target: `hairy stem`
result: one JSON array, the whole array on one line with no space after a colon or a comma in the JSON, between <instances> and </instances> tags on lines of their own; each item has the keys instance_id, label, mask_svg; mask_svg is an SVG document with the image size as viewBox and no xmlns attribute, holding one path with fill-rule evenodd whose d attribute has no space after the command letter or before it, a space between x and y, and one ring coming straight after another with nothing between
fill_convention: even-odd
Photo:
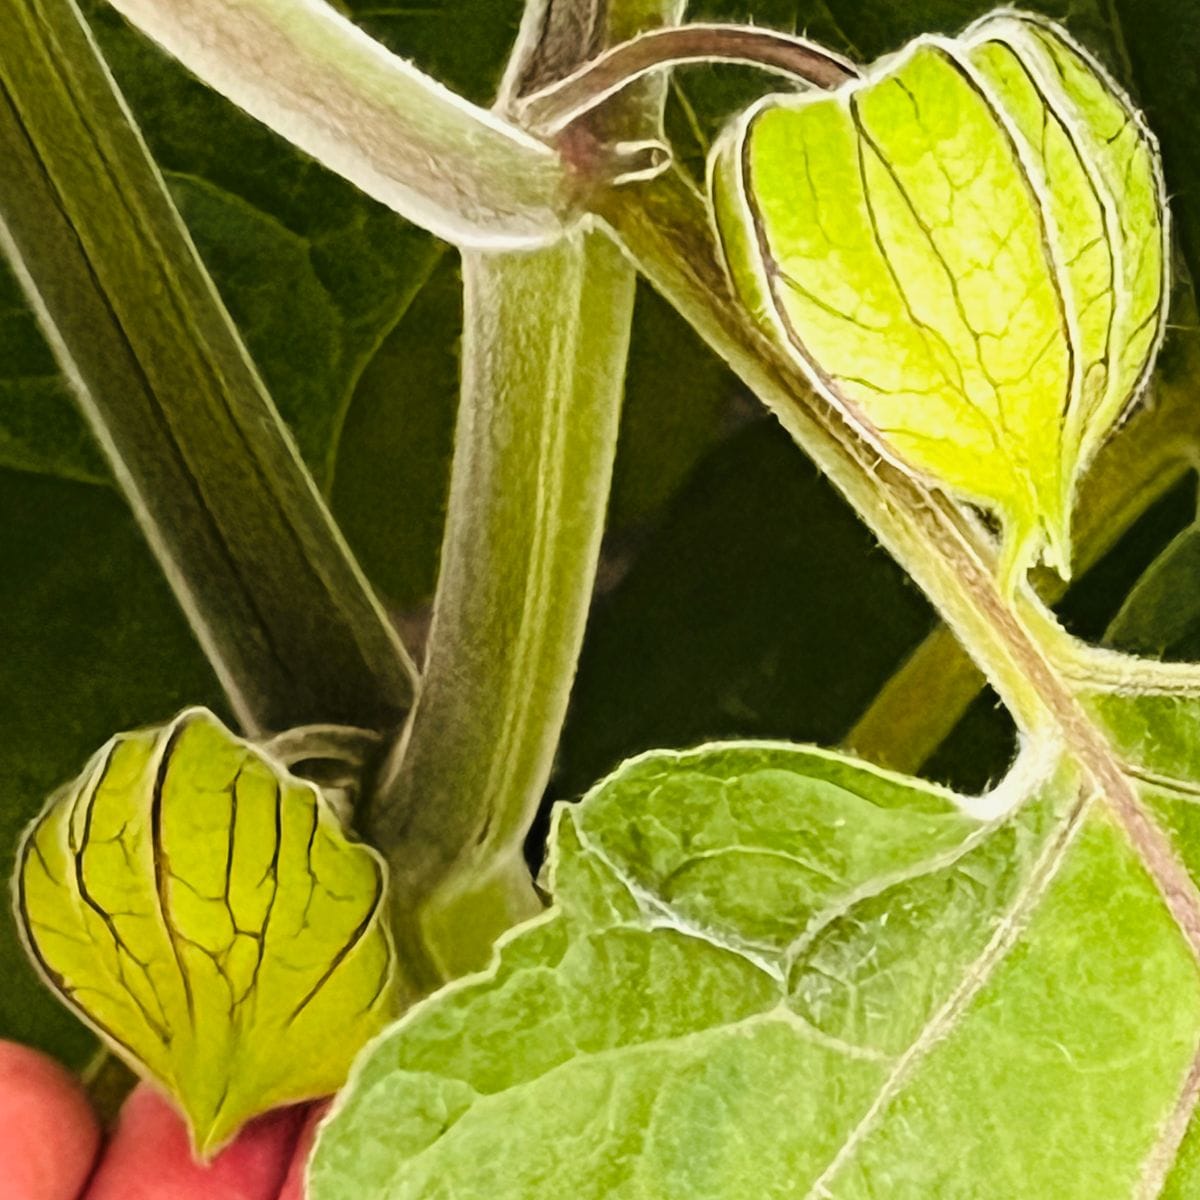
<instances>
[{"instance_id":1,"label":"hairy stem","mask_svg":"<svg viewBox=\"0 0 1200 1200\"><path fill-rule=\"evenodd\" d=\"M601 212L648 278L779 417L796 439L850 501L885 546L925 590L961 639L986 659L988 672L1021 726L1030 731L1047 726L1046 702L1029 680L1045 659L1040 649L1011 626L1015 617L995 583L995 549L991 539L940 491L890 464L825 400L812 391L798 366L755 325L730 289L701 198L677 172L649 184L607 192Z\"/></svg>"},{"instance_id":2,"label":"hairy stem","mask_svg":"<svg viewBox=\"0 0 1200 1200\"><path fill-rule=\"evenodd\" d=\"M323 0L111 0L115 8L214 89L382 203L450 242L491 248L543 244L560 236L576 214L575 181L553 150L494 115L461 99L367 36Z\"/></svg>"},{"instance_id":3,"label":"hairy stem","mask_svg":"<svg viewBox=\"0 0 1200 1200\"><path fill-rule=\"evenodd\" d=\"M960 509L936 489L885 462L828 402L814 392L783 350L765 337L729 290L701 198L676 174L640 187L609 193L603 213L636 261L654 283L772 410L856 509L879 540L925 592L1012 713L1019 728L1030 738L1055 742L1080 765L1088 781L1104 799L1157 884L1165 902L1194 953L1200 958L1200 894L1160 828L1150 819L1109 742L1081 705L1059 655L1066 637L1025 586L1012 602L998 591L993 549Z\"/></svg>"},{"instance_id":4,"label":"hairy stem","mask_svg":"<svg viewBox=\"0 0 1200 1200\"><path fill-rule=\"evenodd\" d=\"M1081 486L1074 523L1075 557L1081 574L1102 557L1145 509L1193 469L1200 436L1200 413L1193 381L1200 349L1189 336L1181 349L1190 369L1158 382L1153 403L1143 406L1103 449ZM984 685L984 677L949 630L942 626L930 633L885 685L845 738L845 745L855 753L893 769L909 773L916 772L948 736ZM1039 595L1051 602L1058 600L1067 588L1056 572L1034 577Z\"/></svg>"},{"instance_id":5,"label":"hairy stem","mask_svg":"<svg viewBox=\"0 0 1200 1200\"><path fill-rule=\"evenodd\" d=\"M608 240L594 233L524 256L466 254L463 264L466 314L463 381L446 532L421 696L377 798L370 833L390 857L398 905L421 910L422 936L445 975L462 966L448 957L484 952L503 927L537 908L521 853L523 837L546 785L582 637L598 554L615 446L633 291L632 275Z\"/></svg>"},{"instance_id":6,"label":"hairy stem","mask_svg":"<svg viewBox=\"0 0 1200 1200\"><path fill-rule=\"evenodd\" d=\"M464 253L464 368L448 514L421 696L374 797L369 824L374 841L389 855L400 954L428 986L483 964L497 934L539 907L522 851L526 833L546 788L578 658L598 561L616 444L634 292L634 271L605 235L578 233L547 249L521 254ZM595 137L643 137L658 130L662 82L622 99ZM675 0L610 5L606 16L608 36L627 36L643 23L673 14ZM526 69L510 72L509 90L519 90L533 72L546 22L528 18L519 55Z\"/></svg>"},{"instance_id":7,"label":"hairy stem","mask_svg":"<svg viewBox=\"0 0 1200 1200\"><path fill-rule=\"evenodd\" d=\"M833 87L858 75L850 62L808 40L776 31L750 26L696 24L653 30L609 50L563 80L522 98L515 111L524 125L542 135L553 135L646 74L690 62L731 62L749 65L823 87Z\"/></svg>"},{"instance_id":8,"label":"hairy stem","mask_svg":"<svg viewBox=\"0 0 1200 1200\"><path fill-rule=\"evenodd\" d=\"M201 262L73 0L10 0L0 67L0 238L76 397L243 725L251 732L274 731L299 723L333 722L389 728L399 723L415 692L412 664L329 518Z\"/></svg>"}]
</instances>

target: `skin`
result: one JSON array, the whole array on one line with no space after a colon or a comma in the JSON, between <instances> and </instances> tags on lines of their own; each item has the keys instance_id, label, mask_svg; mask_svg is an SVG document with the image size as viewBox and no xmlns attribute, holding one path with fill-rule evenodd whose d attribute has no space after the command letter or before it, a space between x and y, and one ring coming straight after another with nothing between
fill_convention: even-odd
<instances>
[{"instance_id":1,"label":"skin","mask_svg":"<svg viewBox=\"0 0 1200 1200\"><path fill-rule=\"evenodd\" d=\"M148 1085L140 1084L127 1099L95 1177L85 1195L85 1200L276 1200L288 1170L304 1114L296 1108L278 1110L251 1123L206 1166L193 1160L185 1127L171 1105Z\"/></svg>"},{"instance_id":2,"label":"skin","mask_svg":"<svg viewBox=\"0 0 1200 1200\"><path fill-rule=\"evenodd\" d=\"M316 1103L309 1110L295 1147L289 1172L277 1200L305 1200L304 1175L306 1161L316 1135L318 1124L328 1110L329 1102Z\"/></svg>"},{"instance_id":3,"label":"skin","mask_svg":"<svg viewBox=\"0 0 1200 1200\"><path fill-rule=\"evenodd\" d=\"M76 1200L91 1173L101 1142L100 1126L77 1079L53 1060L29 1048L10 1042L0 1042L0 1200Z\"/></svg>"},{"instance_id":4,"label":"skin","mask_svg":"<svg viewBox=\"0 0 1200 1200\"><path fill-rule=\"evenodd\" d=\"M101 1152L101 1127L76 1079L52 1059L19 1044L0 1042L0 1200L303 1200L304 1161L326 1105L306 1105L277 1110L250 1123L227 1148L206 1165L193 1160L185 1126L171 1105L149 1085L139 1084L124 1102L115 1128Z\"/></svg>"}]
</instances>

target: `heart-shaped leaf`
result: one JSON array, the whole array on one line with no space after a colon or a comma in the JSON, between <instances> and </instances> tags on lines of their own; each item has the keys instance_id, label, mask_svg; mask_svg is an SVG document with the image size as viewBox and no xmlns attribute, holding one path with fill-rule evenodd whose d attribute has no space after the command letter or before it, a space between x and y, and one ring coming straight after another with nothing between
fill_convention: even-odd
<instances>
[{"instance_id":1,"label":"heart-shaped leaf","mask_svg":"<svg viewBox=\"0 0 1200 1200\"><path fill-rule=\"evenodd\" d=\"M393 952L382 914L385 866L374 851L349 839L333 807L316 788L291 774L205 711L193 708L163 727L117 736L97 754L80 778L55 795L25 835L18 861L14 898L29 950L48 983L137 1071L163 1086L187 1116L198 1153L211 1155L248 1119L272 1107L330 1093L342 1083L355 1052L394 1015Z\"/></svg>"}]
</instances>

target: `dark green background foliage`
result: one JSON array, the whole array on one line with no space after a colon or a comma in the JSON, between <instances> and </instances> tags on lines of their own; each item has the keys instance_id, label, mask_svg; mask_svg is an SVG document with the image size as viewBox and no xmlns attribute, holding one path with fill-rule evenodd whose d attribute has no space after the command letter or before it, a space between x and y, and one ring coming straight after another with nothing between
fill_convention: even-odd
<instances>
[{"instance_id":1,"label":"dark green background foliage","mask_svg":"<svg viewBox=\"0 0 1200 1200\"><path fill-rule=\"evenodd\" d=\"M573 796L631 752L722 736L757 735L836 744L934 621L928 607L786 437L663 302L645 290L639 295L613 498L597 596L552 793ZM407 630L419 630L434 586L454 417L460 312L455 254L331 176L194 82L97 3L88 13L204 257L302 451L373 582ZM9 650L0 660L0 868L7 877L16 834L49 792L113 731L167 718L186 703L220 704L217 686L77 415L11 277L0 269L0 616ZM1066 21L1135 92L1161 138L1182 250L1194 276L1200 246L1200 9L1193 0L1051 0L1035 7ZM1098 638L1111 620L1114 640L1142 651L1193 657L1200 651L1200 542L1192 481L1176 487L1068 597L1063 612L1081 633ZM473 100L489 99L520 19L519 0L445 0L417 7L360 4L365 29ZM864 61L925 30L954 31L990 6L983 0L768 0L700 5L690 15L798 29ZM80 1063L90 1039L35 983L7 922L1 935L0 1035L27 1039ZM683 71L673 85L668 124L683 160L698 170L708 141L726 116L765 86L748 71ZM983 697L929 766L934 774L976 787L1004 768L1011 737L1006 719Z\"/></svg>"}]
</instances>

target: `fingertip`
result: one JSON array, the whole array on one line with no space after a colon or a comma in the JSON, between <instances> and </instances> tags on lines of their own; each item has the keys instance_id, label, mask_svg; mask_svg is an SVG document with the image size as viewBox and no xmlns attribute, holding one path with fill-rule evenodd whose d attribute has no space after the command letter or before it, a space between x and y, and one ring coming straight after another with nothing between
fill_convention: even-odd
<instances>
[{"instance_id":1,"label":"fingertip","mask_svg":"<svg viewBox=\"0 0 1200 1200\"><path fill-rule=\"evenodd\" d=\"M12 1042L0 1041L0 1200L77 1200L95 1163L101 1137L98 1120L78 1079L54 1059L29 1047Z\"/></svg>"},{"instance_id":2,"label":"fingertip","mask_svg":"<svg viewBox=\"0 0 1200 1200\"><path fill-rule=\"evenodd\" d=\"M85 1200L275 1200L286 1174L306 1110L296 1107L276 1110L249 1123L232 1142L206 1165L194 1160L186 1126L172 1105L149 1085L140 1084L124 1104L117 1126Z\"/></svg>"},{"instance_id":3,"label":"fingertip","mask_svg":"<svg viewBox=\"0 0 1200 1200\"><path fill-rule=\"evenodd\" d=\"M305 1175L308 1158L314 1142L319 1124L331 1105L332 1100L325 1100L314 1103L309 1109L295 1146L289 1170L277 1200L306 1200Z\"/></svg>"}]
</instances>

